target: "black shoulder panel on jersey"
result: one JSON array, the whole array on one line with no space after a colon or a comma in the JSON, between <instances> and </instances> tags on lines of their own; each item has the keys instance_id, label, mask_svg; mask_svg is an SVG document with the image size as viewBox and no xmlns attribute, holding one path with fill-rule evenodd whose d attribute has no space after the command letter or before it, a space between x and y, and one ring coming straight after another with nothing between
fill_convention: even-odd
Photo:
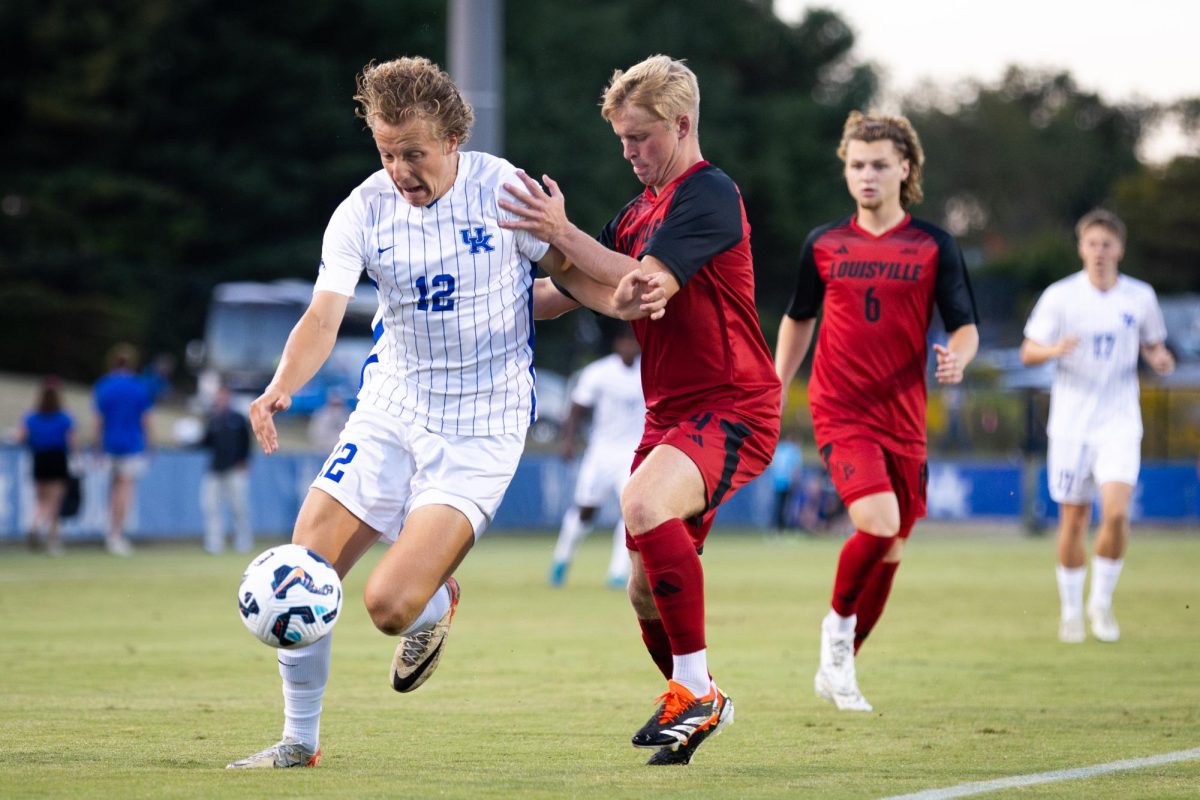
<instances>
[{"instance_id":1,"label":"black shoulder panel on jersey","mask_svg":"<svg viewBox=\"0 0 1200 800\"><path fill-rule=\"evenodd\" d=\"M913 217L910 222L913 227L923 231L936 241L938 248L938 270L935 289L935 300L947 332L952 332L965 324L979 324L973 293L961 251L955 238L947 231L927 221Z\"/></svg>"},{"instance_id":2,"label":"black shoulder panel on jersey","mask_svg":"<svg viewBox=\"0 0 1200 800\"><path fill-rule=\"evenodd\" d=\"M597 241L610 250L616 250L616 234L621 221L642 196L640 193L626 203L624 207L608 222L596 237Z\"/></svg>"},{"instance_id":3,"label":"black shoulder panel on jersey","mask_svg":"<svg viewBox=\"0 0 1200 800\"><path fill-rule=\"evenodd\" d=\"M816 227L808 234L802 248L797 282L789 305L785 313L790 317L797 320L807 320L816 317L823 302L825 286L814 257L814 246L819 239L831 230L848 224L851 218L848 217Z\"/></svg>"},{"instance_id":4,"label":"black shoulder panel on jersey","mask_svg":"<svg viewBox=\"0 0 1200 800\"><path fill-rule=\"evenodd\" d=\"M743 216L740 193L732 179L718 168L708 165L689 176L675 189L662 224L652 235L644 250L636 257L651 255L663 262L682 286L706 264L719 254L735 246L743 237Z\"/></svg>"}]
</instances>

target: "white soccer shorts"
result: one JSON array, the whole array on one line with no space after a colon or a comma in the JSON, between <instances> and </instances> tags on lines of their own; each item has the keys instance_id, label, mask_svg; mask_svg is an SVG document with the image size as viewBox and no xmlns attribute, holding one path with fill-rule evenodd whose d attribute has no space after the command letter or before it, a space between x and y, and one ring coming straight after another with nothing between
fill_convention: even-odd
<instances>
[{"instance_id":1,"label":"white soccer shorts","mask_svg":"<svg viewBox=\"0 0 1200 800\"><path fill-rule=\"evenodd\" d=\"M581 463L575 486L574 503L581 508L599 508L613 495L619 497L630 476L630 469L633 461L634 447L600 445L588 447Z\"/></svg>"},{"instance_id":2,"label":"white soccer shorts","mask_svg":"<svg viewBox=\"0 0 1200 800\"><path fill-rule=\"evenodd\" d=\"M351 415L332 454L328 457L311 486L332 496L358 518L381 533L386 541L394 541L406 518L413 509L429 505L448 505L460 511L469 519L477 539L490 524L514 474L524 448L525 431L489 436L461 436L432 432L369 406L359 406Z\"/></svg>"},{"instance_id":3,"label":"white soccer shorts","mask_svg":"<svg viewBox=\"0 0 1200 800\"><path fill-rule=\"evenodd\" d=\"M1111 482L1118 482L1136 486L1140 469L1140 437L1120 437L1098 442L1088 443L1050 438L1048 447L1047 468L1050 495L1055 502L1076 505L1090 505L1098 487Z\"/></svg>"}]
</instances>

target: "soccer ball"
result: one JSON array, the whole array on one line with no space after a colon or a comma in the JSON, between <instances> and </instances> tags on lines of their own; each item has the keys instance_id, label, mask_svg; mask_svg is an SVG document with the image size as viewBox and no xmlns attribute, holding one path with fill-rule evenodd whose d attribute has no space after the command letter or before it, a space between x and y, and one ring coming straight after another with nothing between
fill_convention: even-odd
<instances>
[{"instance_id":1,"label":"soccer ball","mask_svg":"<svg viewBox=\"0 0 1200 800\"><path fill-rule=\"evenodd\" d=\"M314 643L330 632L336 621L341 608L342 588L338 575L332 565L316 552L295 543L270 548L252 560L242 577L238 592L238 606L244 624L253 635L267 645L278 648L298 648Z\"/></svg>"}]
</instances>

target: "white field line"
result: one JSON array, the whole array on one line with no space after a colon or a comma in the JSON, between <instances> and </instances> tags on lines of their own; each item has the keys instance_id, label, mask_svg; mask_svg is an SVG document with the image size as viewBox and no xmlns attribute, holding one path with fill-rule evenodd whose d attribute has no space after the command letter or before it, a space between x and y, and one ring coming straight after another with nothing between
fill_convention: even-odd
<instances>
[{"instance_id":1,"label":"white field line","mask_svg":"<svg viewBox=\"0 0 1200 800\"><path fill-rule=\"evenodd\" d=\"M1109 773L1200 759L1200 748L1187 750L1078 768L1015 776L999 779L961 784L954 786L889 797L884 800L946 800L1008 789L1068 780L1085 779Z\"/></svg>"}]
</instances>

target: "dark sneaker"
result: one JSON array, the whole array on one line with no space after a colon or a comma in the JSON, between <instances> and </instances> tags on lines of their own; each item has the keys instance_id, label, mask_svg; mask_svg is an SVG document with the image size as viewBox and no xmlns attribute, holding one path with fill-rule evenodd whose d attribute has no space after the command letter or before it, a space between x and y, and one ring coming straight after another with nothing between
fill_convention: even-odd
<instances>
[{"instance_id":1,"label":"dark sneaker","mask_svg":"<svg viewBox=\"0 0 1200 800\"><path fill-rule=\"evenodd\" d=\"M732 724L734 720L734 705L732 699L723 693L717 688L717 695L720 708L716 725L695 732L685 744L678 745L675 749L664 747L659 750L647 761L647 765L685 765L689 764L695 752L706 739L713 735L719 735L726 726Z\"/></svg>"},{"instance_id":2,"label":"dark sneaker","mask_svg":"<svg viewBox=\"0 0 1200 800\"><path fill-rule=\"evenodd\" d=\"M390 673L392 687L398 692L409 692L415 690L427 680L437 667L460 595L460 586L452 576L446 583L451 593L451 606L435 625L425 630L402 636L395 652Z\"/></svg>"},{"instance_id":3,"label":"dark sneaker","mask_svg":"<svg viewBox=\"0 0 1200 800\"><path fill-rule=\"evenodd\" d=\"M226 769L313 767L317 766L321 759L321 750L310 750L297 740L286 738L273 746L240 760L227 765Z\"/></svg>"},{"instance_id":4,"label":"dark sneaker","mask_svg":"<svg viewBox=\"0 0 1200 800\"><path fill-rule=\"evenodd\" d=\"M647 722L632 738L632 744L637 747L678 747L685 744L698 732L714 726L718 723L720 695L714 684L708 693L703 698L697 698L687 688L673 680L668 680L668 690L658 697L659 707Z\"/></svg>"}]
</instances>

